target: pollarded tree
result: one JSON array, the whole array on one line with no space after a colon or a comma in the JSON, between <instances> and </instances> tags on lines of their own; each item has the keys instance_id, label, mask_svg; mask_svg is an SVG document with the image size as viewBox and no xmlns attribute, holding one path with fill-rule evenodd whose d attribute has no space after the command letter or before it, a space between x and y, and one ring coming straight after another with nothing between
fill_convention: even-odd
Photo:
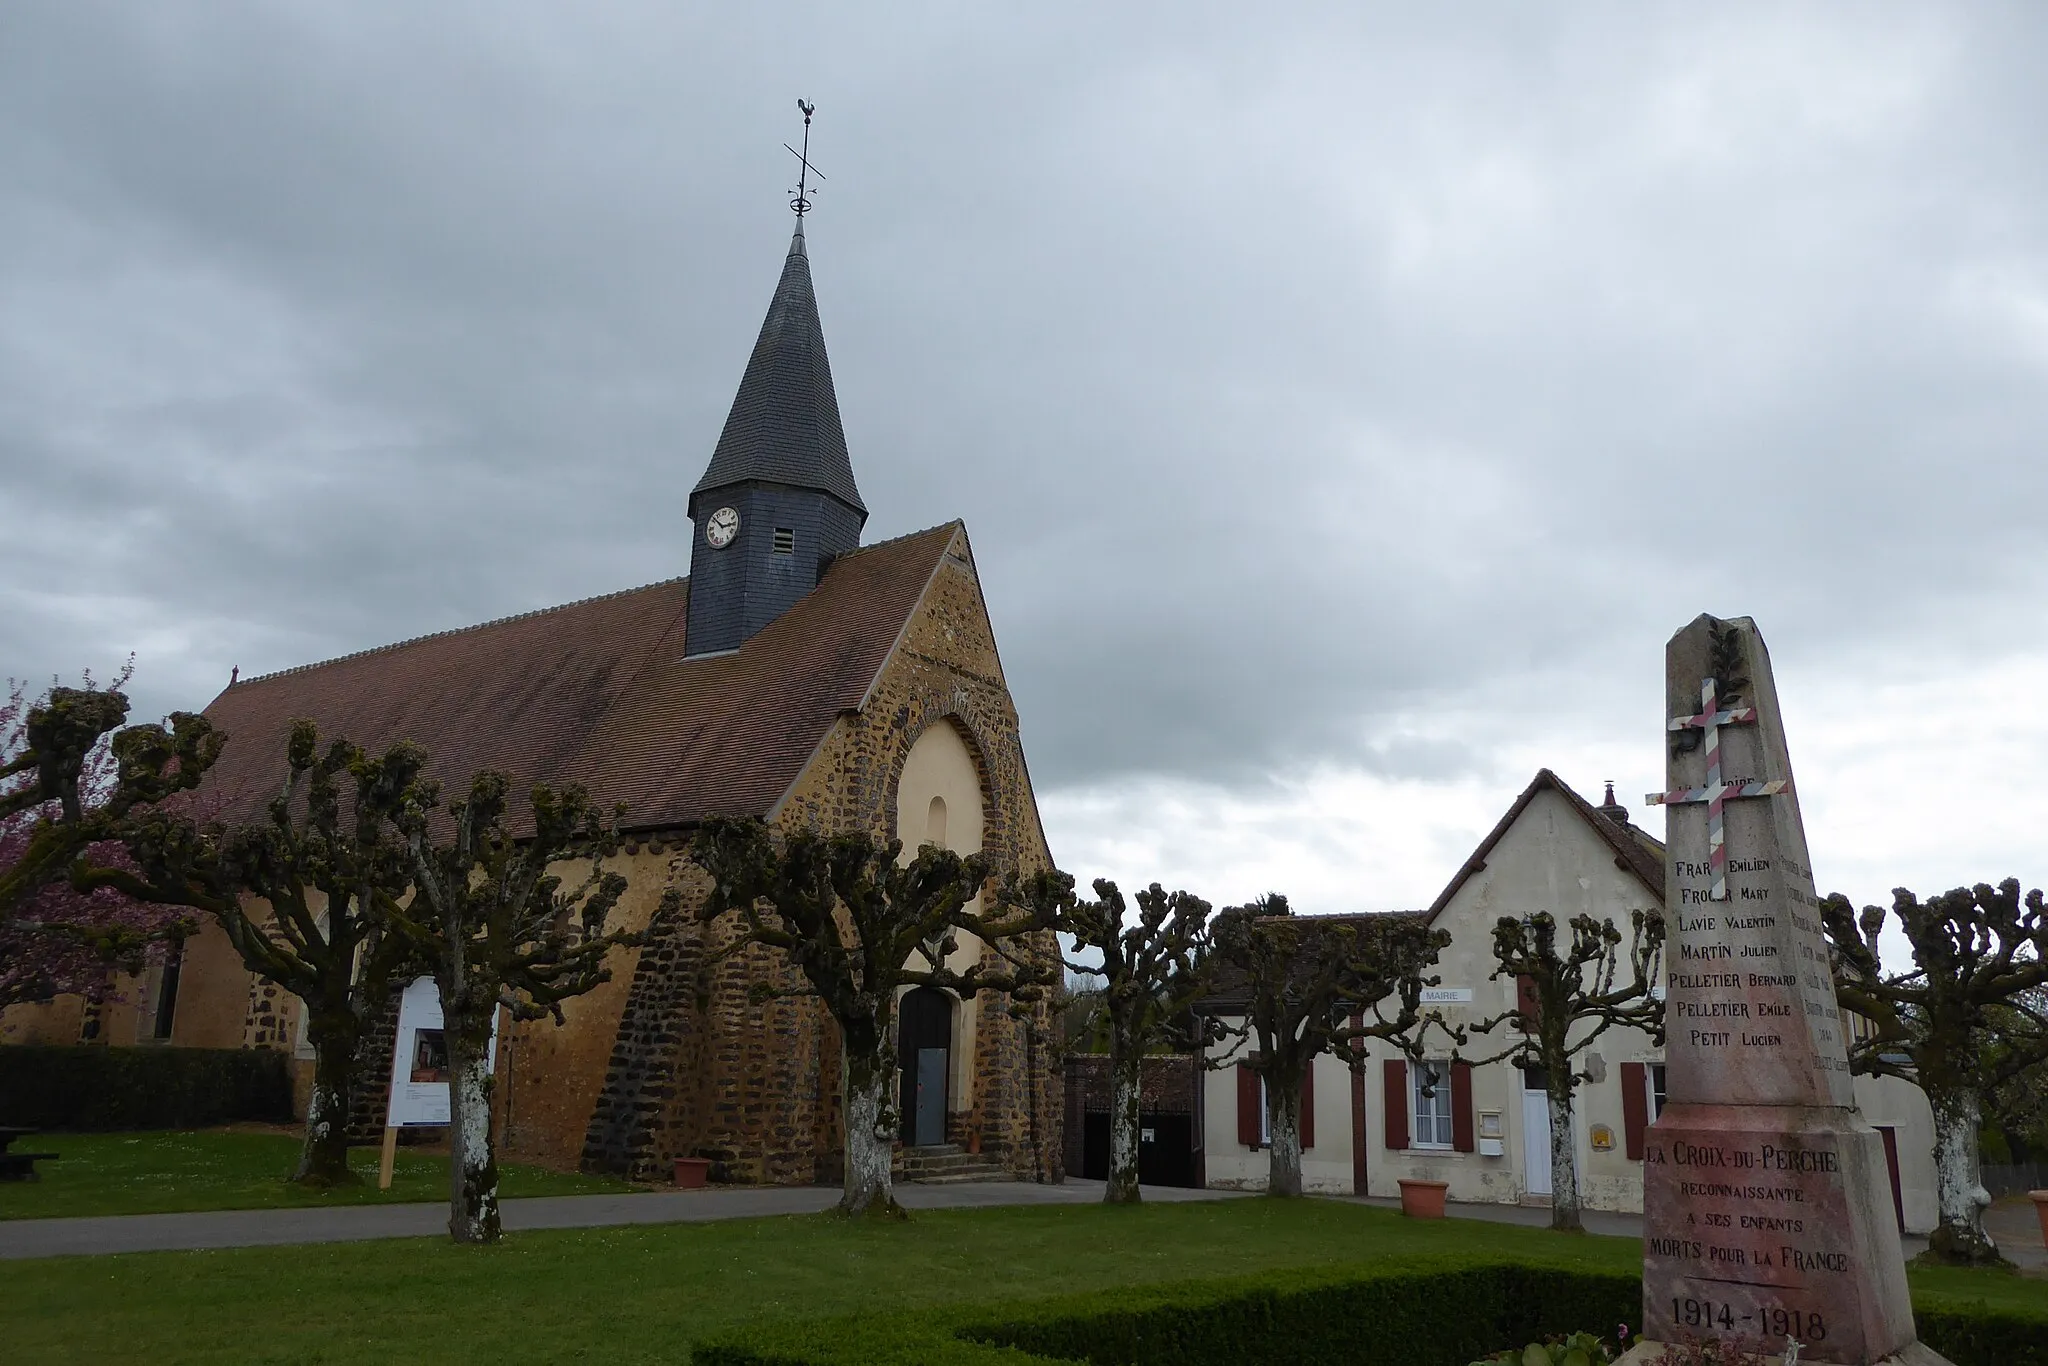
<instances>
[{"instance_id":1,"label":"pollarded tree","mask_svg":"<svg viewBox=\"0 0 2048 1366\"><path fill-rule=\"evenodd\" d=\"M558 792L538 784L531 793L532 832L517 835L508 821L507 777L487 770L474 776L467 796L449 804L445 818L437 816L438 794L431 783L381 784L370 790L376 805L404 834L415 891L405 907L389 911L390 929L407 940L434 974L441 999L450 1070L450 1234L459 1243L493 1243L501 1235L497 1173L489 1112L494 1081L489 1060L494 1023L501 1006L514 1020L563 1019L560 1004L610 979L605 958L614 947L644 944L649 933L606 929L606 922L628 882L602 864L616 850L616 814L599 813L579 786ZM551 868L558 864L588 864L573 885ZM657 916L673 910L672 894Z\"/></svg>"},{"instance_id":2,"label":"pollarded tree","mask_svg":"<svg viewBox=\"0 0 2048 1366\"><path fill-rule=\"evenodd\" d=\"M1988 1197L1981 1186L1978 1141L1984 1098L2048 1056L2048 1014L2038 990L2048 983L2048 919L2040 889L2022 895L2019 882L2008 879L1995 888L1983 883L1920 901L1909 889L1896 889L1893 910L1913 951L1911 972L1885 973L1877 947L1887 912L1873 905L1857 917L1848 899L1832 894L1821 905L1840 1006L1869 1022L1870 1029L1854 1034L1849 1052L1852 1072L1912 1080L1927 1094L1933 1112L1939 1225L1929 1237L1930 1253L1940 1260L1963 1265L2004 1261L1981 1222Z\"/></svg>"},{"instance_id":3,"label":"pollarded tree","mask_svg":"<svg viewBox=\"0 0 2048 1366\"><path fill-rule=\"evenodd\" d=\"M1492 943L1497 966L1490 978L1517 982L1516 1005L1469 1028L1484 1036L1506 1026L1518 1035L1495 1053L1465 1061L1477 1066L1500 1061L1543 1070L1550 1117L1553 1229L1580 1231L1582 1224L1573 1118L1577 1086L1590 1078L1578 1070L1577 1057L1609 1029L1622 1025L1642 1030L1660 1047L1664 1036L1664 1003L1657 990L1666 930L1661 911L1641 910L1632 913L1627 974L1620 970L1621 933L1611 921L1582 914L1569 920L1570 944L1559 946L1556 919L1547 912L1498 919ZM1451 1030L1460 1047L1468 1041L1465 1030Z\"/></svg>"},{"instance_id":4,"label":"pollarded tree","mask_svg":"<svg viewBox=\"0 0 2048 1366\"><path fill-rule=\"evenodd\" d=\"M1269 1193L1281 1197L1302 1195L1300 1101L1304 1080L1318 1055L1331 1051L1355 1068L1363 1065L1365 1042L1377 1038L1413 1055L1418 1051L1425 1018L1420 1005L1422 989L1440 979L1425 975L1451 940L1447 932L1430 928L1420 916L1400 914L1366 917L1306 917L1293 914L1284 896L1273 894L1219 913L1212 927L1212 948L1221 969L1238 980L1219 989L1229 1001L1242 994L1243 1023L1228 1033L1256 1040L1256 1049L1244 1062L1264 1083L1269 1145Z\"/></svg>"},{"instance_id":5,"label":"pollarded tree","mask_svg":"<svg viewBox=\"0 0 2048 1366\"><path fill-rule=\"evenodd\" d=\"M372 1014L387 1003L389 981L411 953L409 942L385 929L413 879L408 847L381 811L416 783L426 754L411 743L394 746L383 759L372 759L353 743L337 739L322 755L313 722L295 722L287 746L287 779L264 817L232 828L200 823L177 811L155 811L131 823L129 851L135 873L118 867L80 871L79 885L115 888L134 896L189 905L218 923L249 971L299 997L316 1063L301 1154L291 1179L314 1187L356 1182L348 1163L347 1122L363 1040Z\"/></svg>"},{"instance_id":6,"label":"pollarded tree","mask_svg":"<svg viewBox=\"0 0 2048 1366\"><path fill-rule=\"evenodd\" d=\"M1985 1106L1988 1121L1997 1128L2012 1161L2048 1154L2048 1058L2020 1070L1987 1094ZM2015 1007L2048 1018L2048 986L2020 994ZM2018 1018L2009 1026L1994 1013L1992 1031L1994 1035L2018 1027ZM1983 1150L1988 1157L1992 1151L1987 1144Z\"/></svg>"},{"instance_id":7,"label":"pollarded tree","mask_svg":"<svg viewBox=\"0 0 2048 1366\"><path fill-rule=\"evenodd\" d=\"M139 971L148 951L188 934L194 926L188 911L101 888L78 888L71 879L76 864L126 864L121 840L129 822L171 797L194 788L217 757L223 740L202 717L178 712L168 724L124 727L129 704L119 685L129 676L125 669L111 688L56 686L32 704L17 685L0 705L0 1006L42 1000L66 991L94 996L106 986L111 971Z\"/></svg>"},{"instance_id":8,"label":"pollarded tree","mask_svg":"<svg viewBox=\"0 0 2048 1366\"><path fill-rule=\"evenodd\" d=\"M1072 877L1055 870L1008 884L1003 902L1027 912L1038 927L1074 937L1078 952L1093 951L1101 962L1069 961L1067 967L1099 974L1102 980L1097 1011L1107 1030L1111 1077L1110 1166L1105 1203L1138 1203L1142 1059L1162 1046L1196 1047L1223 1037L1217 1021L1193 1014L1194 1005L1209 991L1208 903L1186 891L1167 892L1157 883L1136 893L1139 915L1128 923L1126 902L1114 881L1096 879L1094 902L1076 898Z\"/></svg>"},{"instance_id":9,"label":"pollarded tree","mask_svg":"<svg viewBox=\"0 0 2048 1366\"><path fill-rule=\"evenodd\" d=\"M800 830L779 841L761 820L714 819L698 829L689 856L711 878L712 890L698 913L705 923L736 913L740 926L734 948L755 943L777 950L804 980L788 989L758 982L755 996L815 995L841 1032L845 1173L840 1213L902 1218L891 1181L892 1144L898 1134L896 1002L903 987L949 988L965 1000L982 991L999 991L1027 1001L1053 983L1053 968L1016 942L1040 927L1030 912L978 911L973 905L990 879L985 859L926 845L907 865L900 861L901 844L858 832L828 836ZM948 965L964 934L976 936L987 951L963 971Z\"/></svg>"}]
</instances>

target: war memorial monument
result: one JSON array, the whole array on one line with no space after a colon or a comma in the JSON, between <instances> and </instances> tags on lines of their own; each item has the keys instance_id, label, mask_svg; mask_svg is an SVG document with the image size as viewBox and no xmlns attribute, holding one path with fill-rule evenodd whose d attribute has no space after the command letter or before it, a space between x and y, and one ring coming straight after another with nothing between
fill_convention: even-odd
<instances>
[{"instance_id":1,"label":"war memorial monument","mask_svg":"<svg viewBox=\"0 0 2048 1366\"><path fill-rule=\"evenodd\" d=\"M1781 714L1764 643L1752 621L1700 616L1667 644L1667 790L1648 799L1668 807L1666 901L1675 918L1668 961L1667 1034L1668 1104L1647 1135L1645 1172L1644 1338L1624 1362L1656 1360L1659 1344L1694 1338L1732 1339L1808 1366L1941 1366L1945 1359L1918 1343L1880 1136L1857 1112Z\"/></svg>"}]
</instances>

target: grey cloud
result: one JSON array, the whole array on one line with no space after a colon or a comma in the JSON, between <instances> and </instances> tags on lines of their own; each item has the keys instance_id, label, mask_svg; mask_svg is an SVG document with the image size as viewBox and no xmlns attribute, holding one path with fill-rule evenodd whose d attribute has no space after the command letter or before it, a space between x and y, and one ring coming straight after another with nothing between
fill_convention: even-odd
<instances>
[{"instance_id":1,"label":"grey cloud","mask_svg":"<svg viewBox=\"0 0 2048 1366\"><path fill-rule=\"evenodd\" d=\"M1539 696L1560 714L1608 706L1607 673L1654 668L1664 635L1701 609L1753 612L1777 642L1937 651L2039 589L2048 269L2033 9L1496 12L1465 24L1391 9L1110 11L829 8L774 16L503 4L464 13L399 6L217 7L201 13L78 3L14 13L0 65L0 447L9 512L0 654L32 675L142 652L145 706L198 705L226 678L683 572L686 496L714 442L782 253L795 95L819 101L813 260L855 465L880 538L958 515L969 521L1041 785L1159 774L1234 782L1327 760L1408 778L1484 771L1482 747L1403 735L1400 717L1450 700Z\"/></svg>"}]
</instances>

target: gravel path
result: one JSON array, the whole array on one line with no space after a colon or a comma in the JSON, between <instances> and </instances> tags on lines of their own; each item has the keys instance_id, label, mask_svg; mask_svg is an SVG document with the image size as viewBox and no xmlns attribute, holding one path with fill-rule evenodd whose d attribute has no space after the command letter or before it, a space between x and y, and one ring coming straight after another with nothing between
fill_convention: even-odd
<instances>
[{"instance_id":1,"label":"gravel path","mask_svg":"<svg viewBox=\"0 0 2048 1366\"><path fill-rule=\"evenodd\" d=\"M225 1211L77 1218L0 1221L0 1259L336 1242L446 1235L447 1206L426 1204ZM821 1212L837 1202L836 1187L766 1187L511 1199L503 1202L501 1219L507 1231L703 1221ZM1075 1180L1058 1186L1013 1182L896 1186L898 1200L912 1210L1085 1203L1101 1200L1102 1183ZM1145 1199L1160 1202L1225 1198L1234 1193L1146 1187Z\"/></svg>"}]
</instances>

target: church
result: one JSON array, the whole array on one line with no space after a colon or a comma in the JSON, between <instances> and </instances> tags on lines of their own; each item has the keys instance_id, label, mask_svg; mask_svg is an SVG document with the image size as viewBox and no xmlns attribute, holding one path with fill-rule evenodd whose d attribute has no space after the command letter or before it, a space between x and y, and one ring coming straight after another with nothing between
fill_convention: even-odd
<instances>
[{"instance_id":1,"label":"church","mask_svg":"<svg viewBox=\"0 0 2048 1366\"><path fill-rule=\"evenodd\" d=\"M671 878L700 900L706 884L682 855L692 827L709 816L759 816L780 829L856 830L990 856L998 868L1031 871L1051 864L970 540L959 521L872 545L841 422L813 285L800 205L794 238L724 428L686 507L694 530L686 576L232 683L205 711L230 740L209 784L230 820L257 818L284 778L285 737L295 717L376 751L403 739L425 745L446 791L484 768L508 773L514 785L582 783L600 804L626 803L617 868L632 884L618 919L642 930ZM676 1157L706 1157L724 1179L777 1183L838 1180L841 1148L837 1031L814 999L750 1002L748 986L788 971L765 949L709 961L729 930L686 920L642 949L615 951L609 983L565 1005L566 1025L539 1022L506 1030L497 1053L500 1150L510 1157L664 1181ZM1060 1169L1056 1048L1046 1003L1019 1017L994 994L967 1000L923 988L902 1002L907 1144L960 1143L993 1175L1057 1179ZM103 1042L287 1049L311 1072L295 999L253 978L212 925L93 1028ZM382 1126L393 1039L389 1020L366 1060L353 1125L365 1137Z\"/></svg>"}]
</instances>

